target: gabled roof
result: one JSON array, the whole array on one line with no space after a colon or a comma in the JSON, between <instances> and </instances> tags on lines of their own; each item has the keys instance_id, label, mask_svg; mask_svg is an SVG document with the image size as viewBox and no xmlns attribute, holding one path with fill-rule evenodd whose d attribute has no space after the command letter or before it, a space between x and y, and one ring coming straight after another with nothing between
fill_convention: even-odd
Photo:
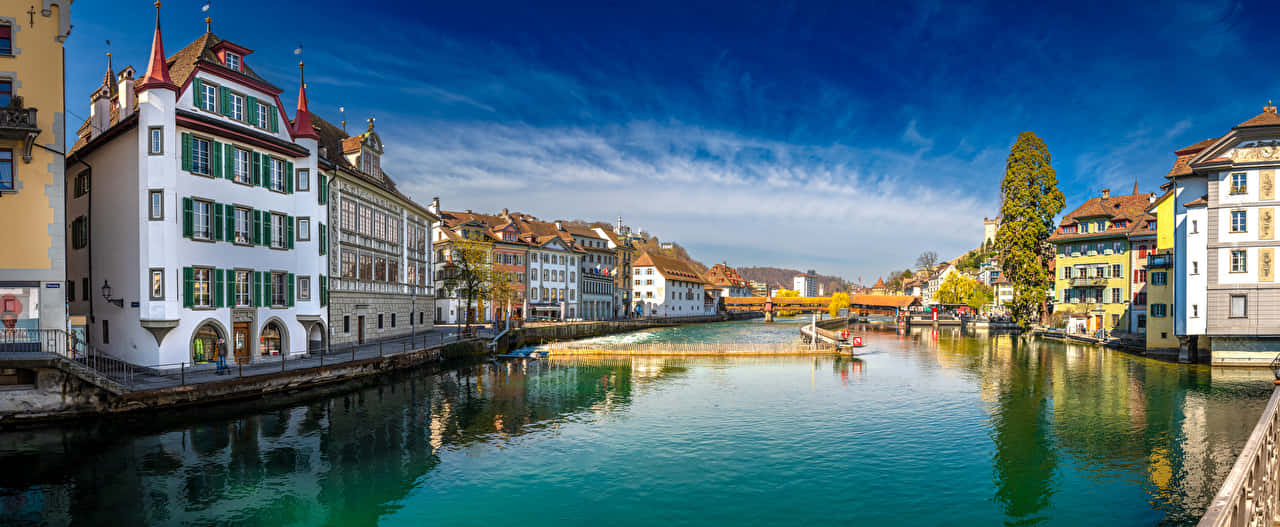
<instances>
[{"instance_id":1,"label":"gabled roof","mask_svg":"<svg viewBox=\"0 0 1280 527\"><path fill-rule=\"evenodd\" d=\"M1271 104L1271 100L1264 108L1263 112L1248 120L1235 126L1234 129L1264 126L1275 126L1280 125L1280 115L1277 115L1276 107Z\"/></svg>"},{"instance_id":2,"label":"gabled roof","mask_svg":"<svg viewBox=\"0 0 1280 527\"><path fill-rule=\"evenodd\" d=\"M1078 224L1081 219L1099 217L1103 217L1109 220L1108 228L1102 232L1079 233L1064 233L1056 232L1048 238L1050 242L1118 236L1126 236L1140 230L1139 226L1145 226L1145 219L1151 219L1147 211L1155 194L1146 193L1123 196L1116 196L1091 198L1063 218L1058 227ZM1126 220L1127 224L1122 227L1116 225L1116 220Z\"/></svg>"},{"instance_id":3,"label":"gabled roof","mask_svg":"<svg viewBox=\"0 0 1280 527\"><path fill-rule=\"evenodd\" d=\"M714 265L705 272L704 278L707 282L718 285L728 287L748 287L747 283L736 270L728 266L724 262Z\"/></svg>"},{"instance_id":4,"label":"gabled roof","mask_svg":"<svg viewBox=\"0 0 1280 527\"><path fill-rule=\"evenodd\" d=\"M643 252L641 256L633 263L633 267L654 267L665 279L706 284L705 280L700 277L697 272L682 260L665 256Z\"/></svg>"},{"instance_id":5,"label":"gabled roof","mask_svg":"<svg viewBox=\"0 0 1280 527\"><path fill-rule=\"evenodd\" d=\"M279 94L282 90L264 79L253 70L245 61L241 60L241 71L232 70L223 64L218 58L214 50L219 44L224 43L237 47L229 41L225 41L210 32L206 32L197 39L170 57L167 62L169 66L169 73L174 83L180 86L184 85L195 72L197 65L203 65L233 78L237 76L243 76L274 90L273 95Z\"/></svg>"}]
</instances>

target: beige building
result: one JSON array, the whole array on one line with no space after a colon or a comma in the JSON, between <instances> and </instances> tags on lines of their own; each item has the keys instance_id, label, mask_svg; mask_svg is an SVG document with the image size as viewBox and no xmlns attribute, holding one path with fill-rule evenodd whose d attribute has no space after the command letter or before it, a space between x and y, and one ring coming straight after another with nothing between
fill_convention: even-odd
<instances>
[{"instance_id":1,"label":"beige building","mask_svg":"<svg viewBox=\"0 0 1280 527\"><path fill-rule=\"evenodd\" d=\"M41 2L3 0L0 11L0 224L5 226L4 251L0 252L0 330L67 330L67 294L91 294L89 283L67 280L65 252L65 152L68 144L64 122L64 70L63 47L70 30L70 0L45 0ZM11 332L9 339L40 341L36 332ZM72 285L84 285L74 292Z\"/></svg>"}]
</instances>

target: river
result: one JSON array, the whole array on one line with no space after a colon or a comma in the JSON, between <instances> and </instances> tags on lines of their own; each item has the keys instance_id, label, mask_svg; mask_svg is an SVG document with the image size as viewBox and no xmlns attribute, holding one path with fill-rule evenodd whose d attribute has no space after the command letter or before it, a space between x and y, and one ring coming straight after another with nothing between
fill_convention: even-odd
<instances>
[{"instance_id":1,"label":"river","mask_svg":"<svg viewBox=\"0 0 1280 527\"><path fill-rule=\"evenodd\" d=\"M511 525L737 525L1192 525L1216 491L1265 405L1271 389L1270 371L1221 369L1165 363L1093 347L942 329L868 333L864 358L636 358L485 364L439 373L407 373L338 392L107 423L85 423L0 433L0 525ZM795 339L798 320L772 324L750 321L651 330L604 339L668 342Z\"/></svg>"}]
</instances>

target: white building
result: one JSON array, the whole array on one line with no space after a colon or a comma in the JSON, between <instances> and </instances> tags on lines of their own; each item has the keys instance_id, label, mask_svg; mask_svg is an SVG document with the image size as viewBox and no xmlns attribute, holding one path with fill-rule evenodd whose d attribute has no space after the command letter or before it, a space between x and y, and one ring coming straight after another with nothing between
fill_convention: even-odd
<instances>
[{"instance_id":1,"label":"white building","mask_svg":"<svg viewBox=\"0 0 1280 527\"><path fill-rule=\"evenodd\" d=\"M577 301L578 297L578 261L579 257L570 244L558 235L550 235L532 236L529 250L527 296L525 312L534 317L547 317L555 319L566 319L577 318L578 314Z\"/></svg>"},{"instance_id":2,"label":"white building","mask_svg":"<svg viewBox=\"0 0 1280 527\"><path fill-rule=\"evenodd\" d=\"M206 33L166 61L157 20L146 77L135 83L131 67L93 94L91 116L80 129L67 166L68 179L83 178L89 193L68 200L68 229L86 235L68 251L71 276L87 276L94 293L71 304L71 311L89 317L90 345L139 365L172 365L208 362L224 355L244 363L301 353L325 343L325 259L320 253L316 225L328 212L317 192L317 142L311 130L294 131L279 96L282 91L253 71L250 49ZM305 84L299 93L299 109L305 112Z\"/></svg>"},{"instance_id":3,"label":"white building","mask_svg":"<svg viewBox=\"0 0 1280 527\"><path fill-rule=\"evenodd\" d=\"M633 288L635 292L635 310L639 316L650 317L676 317L700 315L706 310L704 299L705 281L683 261L665 256L643 253L633 265Z\"/></svg>"},{"instance_id":4,"label":"white building","mask_svg":"<svg viewBox=\"0 0 1280 527\"><path fill-rule=\"evenodd\" d=\"M610 248L606 237L596 233L594 229L567 225L557 222L571 237L579 258L578 287L581 295L578 302L578 312L581 318L587 320L606 320L616 317L614 302L615 296L614 274L617 266L617 255L615 250Z\"/></svg>"},{"instance_id":5,"label":"white building","mask_svg":"<svg viewBox=\"0 0 1280 527\"><path fill-rule=\"evenodd\" d=\"M817 280L812 271L808 273L795 276L793 280L793 289L799 292L800 296L805 297L815 297L820 296Z\"/></svg>"},{"instance_id":6,"label":"white building","mask_svg":"<svg viewBox=\"0 0 1280 527\"><path fill-rule=\"evenodd\" d=\"M927 305L936 304L933 297L947 277L956 270L950 263L943 263L938 268L929 278L921 293L922 304Z\"/></svg>"}]
</instances>

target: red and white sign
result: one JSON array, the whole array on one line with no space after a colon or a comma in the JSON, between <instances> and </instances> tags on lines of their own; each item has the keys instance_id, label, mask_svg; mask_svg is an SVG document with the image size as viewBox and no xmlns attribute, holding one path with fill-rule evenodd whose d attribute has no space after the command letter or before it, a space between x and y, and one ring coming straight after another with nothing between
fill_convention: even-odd
<instances>
[{"instance_id":1,"label":"red and white sign","mask_svg":"<svg viewBox=\"0 0 1280 527\"><path fill-rule=\"evenodd\" d=\"M935 304L935 306L932 306L932 320L937 322L938 318L938 308Z\"/></svg>"},{"instance_id":2,"label":"red and white sign","mask_svg":"<svg viewBox=\"0 0 1280 527\"><path fill-rule=\"evenodd\" d=\"M852 345L856 347L860 347L863 345L862 342L862 337L860 336L855 336L852 340Z\"/></svg>"},{"instance_id":3,"label":"red and white sign","mask_svg":"<svg viewBox=\"0 0 1280 527\"><path fill-rule=\"evenodd\" d=\"M843 329L840 334L842 339L848 339L850 334L849 330L847 329Z\"/></svg>"}]
</instances>

